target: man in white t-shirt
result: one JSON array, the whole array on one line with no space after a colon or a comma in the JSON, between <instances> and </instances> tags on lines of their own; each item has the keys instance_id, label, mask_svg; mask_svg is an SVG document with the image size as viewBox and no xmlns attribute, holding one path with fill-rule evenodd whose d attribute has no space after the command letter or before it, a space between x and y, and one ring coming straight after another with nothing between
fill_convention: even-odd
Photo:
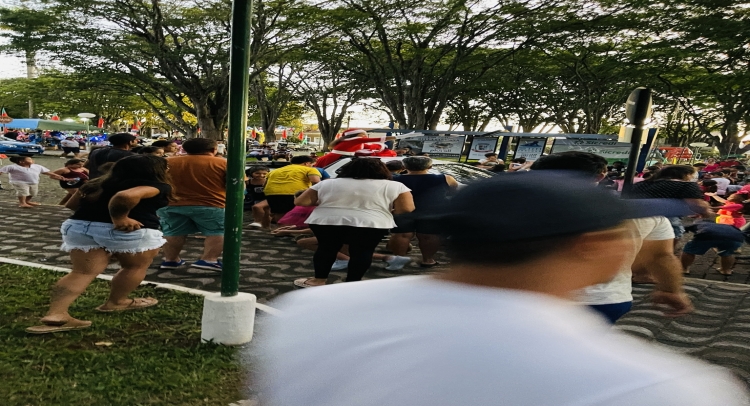
<instances>
[{"instance_id":1,"label":"man in white t-shirt","mask_svg":"<svg viewBox=\"0 0 750 406\"><path fill-rule=\"evenodd\" d=\"M632 266L635 260L656 277L657 283L652 297L655 302L665 304L671 308L670 315L676 316L692 312L692 305L682 286L682 267L673 249L674 231L668 219L663 216L630 220L629 231L636 248L635 252L627 258L614 278L607 282L588 287L578 292L577 299L582 303L588 304L607 318L613 324L632 308ZM592 188L607 175L607 161L603 157L585 152L571 151L542 157L532 165L532 170L561 170L574 171L591 180Z\"/></svg>"},{"instance_id":2,"label":"man in white t-shirt","mask_svg":"<svg viewBox=\"0 0 750 406\"><path fill-rule=\"evenodd\" d=\"M226 154L226 143L225 145L224 141L218 141L217 146L217 151L216 155L219 156L225 156Z\"/></svg>"},{"instance_id":3,"label":"man in white t-shirt","mask_svg":"<svg viewBox=\"0 0 750 406\"><path fill-rule=\"evenodd\" d=\"M715 181L717 184L717 190L716 194L720 196L725 196L727 192L727 188L731 185L731 181L725 177L723 173L719 171L717 171L704 175L704 179L709 179Z\"/></svg>"},{"instance_id":4,"label":"man in white t-shirt","mask_svg":"<svg viewBox=\"0 0 750 406\"><path fill-rule=\"evenodd\" d=\"M611 280L635 249L630 233L622 221L634 216L653 216L658 210L635 212L634 201L623 201L584 182L543 171L500 176L469 186L456 195L441 214L453 263L449 272L431 277L402 277L329 286L284 295L276 304L283 312L269 319L262 348L266 387L261 390L269 405L340 406L432 406L436 405L591 406L732 406L749 404L744 388L727 371L660 348L612 329L599 315L569 298L583 287ZM511 233L489 233L498 229L515 231ZM509 200L506 196L522 196L526 198ZM643 200L640 205L657 203Z\"/></svg>"},{"instance_id":5,"label":"man in white t-shirt","mask_svg":"<svg viewBox=\"0 0 750 406\"><path fill-rule=\"evenodd\" d=\"M78 141L76 141L74 137L67 137L59 143L63 149L63 153L60 158L67 158L68 154L72 153L74 158L78 158L80 154L80 145Z\"/></svg>"}]
</instances>

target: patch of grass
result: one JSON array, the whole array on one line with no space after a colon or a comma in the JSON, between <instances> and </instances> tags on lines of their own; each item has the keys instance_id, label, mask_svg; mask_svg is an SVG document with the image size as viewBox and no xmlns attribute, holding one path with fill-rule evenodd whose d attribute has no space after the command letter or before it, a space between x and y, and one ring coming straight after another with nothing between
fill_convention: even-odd
<instances>
[{"instance_id":1,"label":"patch of grass","mask_svg":"<svg viewBox=\"0 0 750 406\"><path fill-rule=\"evenodd\" d=\"M91 327L83 330L35 336L24 333L25 328L37 324L49 302L49 289L63 274L56 272L2 264L0 268L0 383L0 404L10 405L226 405L242 398L241 389L244 379L237 348L200 343L200 319L202 311L202 297L150 287L140 287L135 295L156 297L160 302L157 306L140 311L107 314L95 312L94 308L103 303L108 294L109 282L96 280L70 309L74 317L94 322ZM107 341L112 346L96 345Z\"/></svg>"}]
</instances>

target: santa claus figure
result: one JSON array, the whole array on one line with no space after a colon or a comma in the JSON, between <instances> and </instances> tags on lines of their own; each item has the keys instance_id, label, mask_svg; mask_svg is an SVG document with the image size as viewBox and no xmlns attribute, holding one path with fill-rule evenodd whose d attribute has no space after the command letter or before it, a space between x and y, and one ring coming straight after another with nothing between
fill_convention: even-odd
<instances>
[{"instance_id":1,"label":"santa claus figure","mask_svg":"<svg viewBox=\"0 0 750 406\"><path fill-rule=\"evenodd\" d=\"M395 140L397 137L388 137L384 136L376 137L369 137L366 131L359 129L346 129L340 138L335 140L329 145L331 151L317 160L315 166L320 167L326 167L342 157L349 156L396 156L396 154L385 146L384 142L390 140Z\"/></svg>"}]
</instances>

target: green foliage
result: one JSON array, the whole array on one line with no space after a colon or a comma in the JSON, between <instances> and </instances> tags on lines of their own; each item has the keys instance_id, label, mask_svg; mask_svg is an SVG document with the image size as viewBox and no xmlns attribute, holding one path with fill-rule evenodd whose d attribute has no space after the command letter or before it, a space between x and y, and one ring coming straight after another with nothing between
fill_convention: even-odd
<instances>
[{"instance_id":1,"label":"green foliage","mask_svg":"<svg viewBox=\"0 0 750 406\"><path fill-rule=\"evenodd\" d=\"M95 312L94 308L105 301L108 293L108 283L96 279L70 310L77 317L93 321L92 327L84 330L40 336L26 335L24 328L34 325L48 303L49 288L62 274L54 272L0 264L0 337L2 356L0 360L0 396L10 405L152 405L225 405L242 398L243 373L237 358L238 348L200 344L200 316L202 312L202 297L182 293L142 287L135 291L137 295L157 297L160 302L157 307L139 312L108 314Z\"/></svg>"}]
</instances>

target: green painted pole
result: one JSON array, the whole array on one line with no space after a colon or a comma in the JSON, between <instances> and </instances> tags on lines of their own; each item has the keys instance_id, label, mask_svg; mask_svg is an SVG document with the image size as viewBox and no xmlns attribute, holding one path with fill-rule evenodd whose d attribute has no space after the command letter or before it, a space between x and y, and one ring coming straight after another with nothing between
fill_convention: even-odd
<instances>
[{"instance_id":1,"label":"green painted pole","mask_svg":"<svg viewBox=\"0 0 750 406\"><path fill-rule=\"evenodd\" d=\"M225 216L225 238L223 250L223 266L221 284L221 296L234 296L238 295L241 245L243 224L243 210L246 149L245 144L249 78L249 48L253 0L234 0L232 13L230 67L227 158L227 194Z\"/></svg>"}]
</instances>

